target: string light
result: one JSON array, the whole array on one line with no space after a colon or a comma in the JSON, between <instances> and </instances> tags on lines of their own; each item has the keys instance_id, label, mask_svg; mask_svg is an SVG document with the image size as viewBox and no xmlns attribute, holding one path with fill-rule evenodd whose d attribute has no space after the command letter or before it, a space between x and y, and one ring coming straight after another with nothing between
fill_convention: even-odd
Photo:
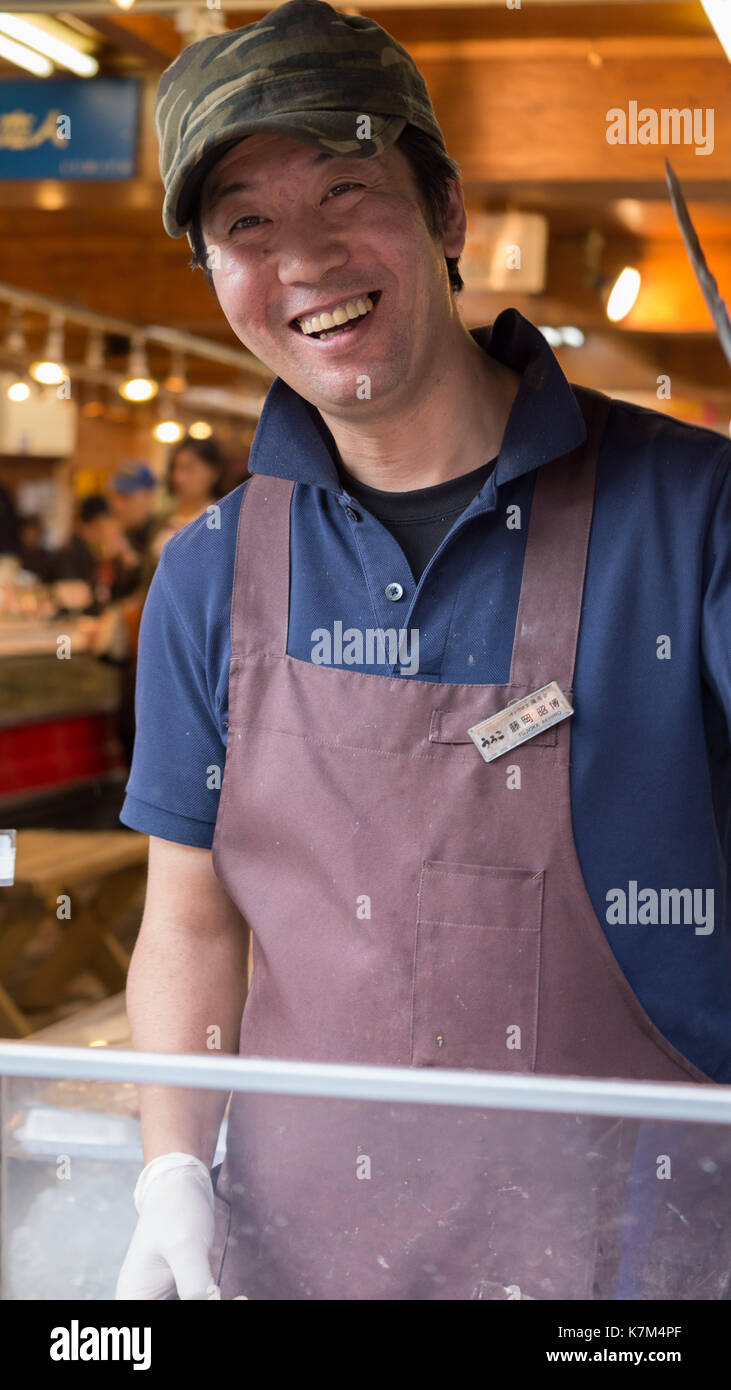
<instances>
[{"instance_id":1,"label":"string light","mask_svg":"<svg viewBox=\"0 0 731 1390\"><path fill-rule=\"evenodd\" d=\"M188 388L188 384L185 371L184 359L181 353L175 352L172 357L170 371L164 382L165 389L175 394L180 394L185 392Z\"/></svg>"},{"instance_id":2,"label":"string light","mask_svg":"<svg viewBox=\"0 0 731 1390\"><path fill-rule=\"evenodd\" d=\"M101 334L97 331L92 330L89 334L85 358L85 365L91 371L102 371L105 367L103 342Z\"/></svg>"},{"instance_id":3,"label":"string light","mask_svg":"<svg viewBox=\"0 0 731 1390\"><path fill-rule=\"evenodd\" d=\"M585 335L579 328L572 325L560 327L559 331L562 336L563 343L569 346L577 348L583 346L585 339Z\"/></svg>"},{"instance_id":4,"label":"string light","mask_svg":"<svg viewBox=\"0 0 731 1390\"><path fill-rule=\"evenodd\" d=\"M14 381L8 386L6 394L10 401L17 403L27 400L30 395L30 386L24 381L19 379Z\"/></svg>"},{"instance_id":5,"label":"string light","mask_svg":"<svg viewBox=\"0 0 731 1390\"><path fill-rule=\"evenodd\" d=\"M53 386L59 385L68 375L66 368L63 364L64 350L63 327L63 318L54 314L49 321L49 328L44 351L46 357L32 363L29 370L32 377L42 385Z\"/></svg>"},{"instance_id":6,"label":"string light","mask_svg":"<svg viewBox=\"0 0 731 1390\"><path fill-rule=\"evenodd\" d=\"M126 399L133 402L142 402L150 400L157 394L158 385L150 376L147 360L144 339L140 337L133 340L130 352L128 368L128 376L119 386L119 393Z\"/></svg>"},{"instance_id":7,"label":"string light","mask_svg":"<svg viewBox=\"0 0 731 1390\"><path fill-rule=\"evenodd\" d=\"M167 444L177 443L182 437L185 431L180 423L175 417L175 408L169 395L165 394L158 403L158 417L157 422L152 431L154 438L159 442Z\"/></svg>"},{"instance_id":8,"label":"string light","mask_svg":"<svg viewBox=\"0 0 731 1390\"><path fill-rule=\"evenodd\" d=\"M563 346L579 347L583 345L585 337L582 331L576 327L570 325L559 327L555 327L547 325L541 325L539 330L543 335L551 347L556 348Z\"/></svg>"},{"instance_id":9,"label":"string light","mask_svg":"<svg viewBox=\"0 0 731 1390\"><path fill-rule=\"evenodd\" d=\"M159 422L154 428L153 433L154 437L160 442L165 443L175 443L183 437L183 428L177 421L170 419Z\"/></svg>"},{"instance_id":10,"label":"string light","mask_svg":"<svg viewBox=\"0 0 731 1390\"><path fill-rule=\"evenodd\" d=\"M211 425L206 421L199 420L191 423L188 432L191 437L197 440L202 440L211 437L213 431Z\"/></svg>"},{"instance_id":11,"label":"string light","mask_svg":"<svg viewBox=\"0 0 731 1390\"><path fill-rule=\"evenodd\" d=\"M4 344L4 350L8 355L25 358L27 351L26 341L22 326L23 314L22 310L17 304L10 305L8 324Z\"/></svg>"}]
</instances>

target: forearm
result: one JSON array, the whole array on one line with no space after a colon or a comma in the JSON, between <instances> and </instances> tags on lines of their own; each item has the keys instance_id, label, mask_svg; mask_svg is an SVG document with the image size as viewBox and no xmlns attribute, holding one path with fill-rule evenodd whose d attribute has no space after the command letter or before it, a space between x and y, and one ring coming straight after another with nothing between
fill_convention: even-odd
<instances>
[{"instance_id":1,"label":"forearm","mask_svg":"<svg viewBox=\"0 0 731 1390\"><path fill-rule=\"evenodd\" d=\"M174 925L154 919L147 909L130 965L127 986L127 1010L134 1049L176 1053L237 1054L241 1016L247 989L248 928L238 915L231 912L223 923L202 931L200 925ZM197 1155L210 1167L227 1098L226 1092L152 1086L139 1087L143 1151L146 1164L163 1152L180 1151Z\"/></svg>"}]
</instances>

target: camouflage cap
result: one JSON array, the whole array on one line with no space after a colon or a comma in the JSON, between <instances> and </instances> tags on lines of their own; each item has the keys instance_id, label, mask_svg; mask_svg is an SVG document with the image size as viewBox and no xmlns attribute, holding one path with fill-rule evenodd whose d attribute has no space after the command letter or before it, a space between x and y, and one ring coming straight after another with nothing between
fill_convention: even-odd
<instances>
[{"instance_id":1,"label":"camouflage cap","mask_svg":"<svg viewBox=\"0 0 731 1390\"><path fill-rule=\"evenodd\" d=\"M322 0L289 0L255 23L200 39L188 46L161 76L154 117L160 146L160 168L165 188L162 223L172 238L188 233L203 179L225 151L248 135L263 132L285 135L348 156L369 157L388 149L409 123L427 133L444 150L445 144L422 76L408 52L373 20L362 16L339 13Z\"/></svg>"}]
</instances>

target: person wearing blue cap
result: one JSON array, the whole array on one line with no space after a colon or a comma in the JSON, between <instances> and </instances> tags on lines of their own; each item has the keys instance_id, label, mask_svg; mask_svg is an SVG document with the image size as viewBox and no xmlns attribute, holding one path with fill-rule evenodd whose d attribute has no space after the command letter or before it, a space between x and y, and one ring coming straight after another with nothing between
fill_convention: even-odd
<instances>
[{"instance_id":1,"label":"person wearing blue cap","mask_svg":"<svg viewBox=\"0 0 731 1390\"><path fill-rule=\"evenodd\" d=\"M110 504L131 545L142 557L146 554L156 523L154 510L157 479L145 462L132 461L123 465L113 477L110 492Z\"/></svg>"}]
</instances>

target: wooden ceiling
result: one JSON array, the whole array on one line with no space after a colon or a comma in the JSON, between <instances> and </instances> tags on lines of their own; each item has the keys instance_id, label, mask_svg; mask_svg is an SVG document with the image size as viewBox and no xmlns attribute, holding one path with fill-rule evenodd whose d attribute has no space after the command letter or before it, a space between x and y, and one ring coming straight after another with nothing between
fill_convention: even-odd
<instances>
[{"instance_id":1,"label":"wooden ceiling","mask_svg":"<svg viewBox=\"0 0 731 1390\"><path fill-rule=\"evenodd\" d=\"M506 3L380 3L357 5L409 48L425 76L448 147L462 169L468 208L476 213L514 209L544 213L549 227L546 287L541 294L488 293L468 286L460 303L469 326L488 322L510 303L538 324L575 324L586 334L584 347L558 350L569 379L639 398L725 429L731 410L731 375L686 257L665 188L663 158L668 155L681 181L706 255L726 298L731 300L731 66L699 3L556 4L533 0L511 10ZM164 1L122 13L111 4L81 2L65 12L37 3L4 5L7 10L51 13L89 30L102 75L138 75L143 87L138 177L124 182L7 182L0 185L1 280L94 310L142 323L168 325L234 346L235 340L200 272L190 272L187 240L169 240L160 223L161 192L152 114L158 75L187 42L177 24L203 24L217 12ZM715 122L713 153L697 156L692 146L607 145L606 111L632 101L655 108L714 108ZM642 271L642 289L634 310L620 325L609 325L600 296L587 273L587 248L601 235L600 271L608 277L629 262ZM219 24L232 28L261 17L271 8L238 1L217 14ZM234 376L214 363L196 362L188 375L201 383L228 383ZM654 402L658 375L671 375L672 400ZM20 72L0 63L0 80Z\"/></svg>"}]
</instances>

